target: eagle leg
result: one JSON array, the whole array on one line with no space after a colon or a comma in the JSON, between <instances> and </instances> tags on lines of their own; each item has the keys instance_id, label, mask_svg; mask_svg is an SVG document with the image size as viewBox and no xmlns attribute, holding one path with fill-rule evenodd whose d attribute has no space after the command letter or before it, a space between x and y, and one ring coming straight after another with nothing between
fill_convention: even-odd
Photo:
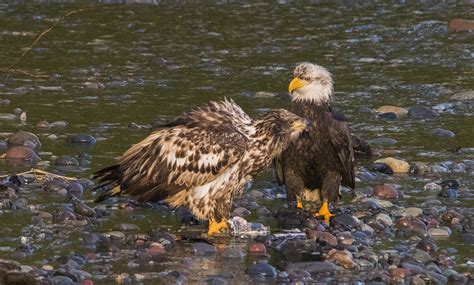
<instances>
[{"instance_id":1,"label":"eagle leg","mask_svg":"<svg viewBox=\"0 0 474 285\"><path fill-rule=\"evenodd\" d=\"M299 209L303 209L303 206L301 197L297 196L296 200L297 200L296 208L297 207Z\"/></svg>"},{"instance_id":2,"label":"eagle leg","mask_svg":"<svg viewBox=\"0 0 474 285\"><path fill-rule=\"evenodd\" d=\"M315 217L319 217L322 216L325 222L329 224L330 218L330 217L335 216L335 215L330 212L329 209L329 204L327 200L323 200L322 206L321 207L318 213L314 213Z\"/></svg>"},{"instance_id":3,"label":"eagle leg","mask_svg":"<svg viewBox=\"0 0 474 285\"><path fill-rule=\"evenodd\" d=\"M218 222L212 218L208 220L210 221L209 222L208 235L210 236L212 235L222 233L220 232L225 231L228 229L227 220L223 218L222 218L220 222Z\"/></svg>"}]
</instances>

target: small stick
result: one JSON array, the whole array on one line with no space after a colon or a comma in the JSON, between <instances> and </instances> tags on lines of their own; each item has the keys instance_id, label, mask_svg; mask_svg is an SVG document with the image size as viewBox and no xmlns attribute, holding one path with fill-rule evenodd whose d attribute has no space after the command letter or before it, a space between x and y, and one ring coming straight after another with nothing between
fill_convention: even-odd
<instances>
[{"instance_id":1,"label":"small stick","mask_svg":"<svg viewBox=\"0 0 474 285\"><path fill-rule=\"evenodd\" d=\"M46 29L42 31L30 45L26 49L18 59L9 66L5 68L0 68L0 72L7 73L18 73L27 75L32 77L49 79L52 77L48 75L37 75L24 71L12 68L21 62L24 58L41 39L42 38L53 29L66 18L74 14L86 11L96 9L90 6L89 8L84 8L75 10L68 12L60 17L59 19ZM104 6L99 8L105 8Z\"/></svg>"}]
</instances>

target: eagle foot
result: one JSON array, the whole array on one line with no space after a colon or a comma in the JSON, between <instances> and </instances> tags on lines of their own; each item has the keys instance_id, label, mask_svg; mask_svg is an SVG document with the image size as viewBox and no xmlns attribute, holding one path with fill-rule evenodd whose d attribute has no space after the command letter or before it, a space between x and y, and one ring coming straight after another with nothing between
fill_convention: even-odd
<instances>
[{"instance_id":1,"label":"eagle foot","mask_svg":"<svg viewBox=\"0 0 474 285\"><path fill-rule=\"evenodd\" d=\"M220 222L217 222L217 221L213 219L209 219L209 223L208 234L210 236L215 234L219 234L223 232L226 232L228 228L227 221L226 219L222 218Z\"/></svg>"},{"instance_id":2,"label":"eagle foot","mask_svg":"<svg viewBox=\"0 0 474 285\"><path fill-rule=\"evenodd\" d=\"M321 217L322 215L324 222L325 222L329 224L330 222L330 218L335 215L330 212L329 209L329 203L326 201L324 201L319 211L320 212L314 213L315 218L316 217Z\"/></svg>"},{"instance_id":3,"label":"eagle foot","mask_svg":"<svg viewBox=\"0 0 474 285\"><path fill-rule=\"evenodd\" d=\"M296 207L299 209L303 209L303 206L301 198L297 198L297 202Z\"/></svg>"}]
</instances>

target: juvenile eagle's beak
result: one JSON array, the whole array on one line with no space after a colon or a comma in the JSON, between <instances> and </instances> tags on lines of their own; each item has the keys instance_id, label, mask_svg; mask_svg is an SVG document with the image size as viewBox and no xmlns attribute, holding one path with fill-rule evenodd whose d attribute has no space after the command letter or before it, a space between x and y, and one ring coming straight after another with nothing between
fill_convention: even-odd
<instances>
[{"instance_id":1,"label":"juvenile eagle's beak","mask_svg":"<svg viewBox=\"0 0 474 285\"><path fill-rule=\"evenodd\" d=\"M293 91L294 90L300 88L309 84L309 82L305 80L301 79L297 77L296 77L294 78L293 78L289 85L288 90L291 95Z\"/></svg>"}]
</instances>

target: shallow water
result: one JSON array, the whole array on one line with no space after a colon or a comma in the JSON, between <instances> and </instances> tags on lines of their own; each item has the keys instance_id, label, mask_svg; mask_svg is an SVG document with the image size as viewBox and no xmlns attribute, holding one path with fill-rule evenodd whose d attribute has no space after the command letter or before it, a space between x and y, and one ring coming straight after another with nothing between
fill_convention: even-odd
<instances>
[{"instance_id":1,"label":"shallow water","mask_svg":"<svg viewBox=\"0 0 474 285\"><path fill-rule=\"evenodd\" d=\"M194 106L229 96L253 117L265 109L290 106L286 91L295 64L302 61L312 61L328 68L335 79L335 107L345 113L351 122L352 131L366 139L389 137L399 141L393 148L397 156L409 162L420 161L428 163L473 159L472 153L454 154L447 149L474 147L473 101L459 102L449 99L453 94L474 89L474 35L467 32L454 33L447 29L447 22L453 18L470 18L474 12L474 5L461 2L453 4L386 4L354 5L346 3L332 3L275 1L271 3L245 4L240 3L200 4L173 2L128 5L114 4L121 1L104 1L100 3L78 4L59 1L38 1L34 3L0 4L0 67L6 67L15 61L39 33L69 11L85 8L92 8L67 17L38 43L15 68L35 74L53 74L51 81L18 74L1 75L0 98L11 100L9 105L0 104L0 113L12 113L17 106L27 113L27 122L0 121L1 140L11 133L23 130L38 134L42 143L40 155L44 161L52 161L48 170L54 169L54 156L88 154L92 156L91 167L73 175L87 178L96 170L113 163L131 145L150 133L149 127L136 130L127 127L132 122L142 125L169 119ZM362 110L387 104L409 108L418 105L433 107L442 103L453 104L435 120L425 121L406 119L388 122ZM133 215L119 214L98 228L106 232L119 222L131 222L140 226L140 232L146 232L159 226L178 229L180 222L175 216L150 209L134 211ZM358 187L388 183L400 184L406 198L399 203L405 205L421 205L428 197L420 190L428 181L405 175L358 183ZM234 271L238 280L248 280L244 272L246 267L239 259L222 270L218 267L224 260L193 257L189 280L201 280L217 272ZM473 215L474 202L472 188L473 176L467 173L445 173L441 177L459 179L467 192L454 201L440 199L446 206L459 208L467 215ZM11 228L12 232L1 236L14 238L30 220L31 214L15 212L6 214L0 221L0 228ZM66 142L67 136L75 133L88 133L99 139L96 145L85 147L77 147ZM467 245L454 235L440 245L458 248L457 260L461 262L473 257L472 250L463 250ZM39 120L67 121L67 127L40 131L34 127ZM54 253L59 254L72 250L85 254L90 250L81 246L71 228L70 244ZM36 253L25 259L25 263L34 264L48 257L51 248L45 244ZM434 127L448 129L457 134L453 139L439 138L429 134ZM260 190L268 186L273 177L267 173L258 177L252 189ZM139 269L135 272L170 270L171 260ZM189 244L178 244L173 258L191 257ZM51 208L51 197L36 192L38 204ZM114 266L114 273L134 272L119 260ZM19 170L0 160L0 175ZM102 83L105 87L95 91L86 87L85 82ZM267 207L275 209L285 204L285 200L272 200ZM254 94L262 90L276 96L260 98ZM374 160L358 160L359 171ZM144 219L134 221L134 215L144 215ZM0 252L0 257L7 258L10 252ZM92 193L86 192L85 199L92 199ZM263 224L270 224L272 219L262 219ZM4 239L0 246L12 244ZM54 133L58 139L47 138Z\"/></svg>"}]
</instances>

